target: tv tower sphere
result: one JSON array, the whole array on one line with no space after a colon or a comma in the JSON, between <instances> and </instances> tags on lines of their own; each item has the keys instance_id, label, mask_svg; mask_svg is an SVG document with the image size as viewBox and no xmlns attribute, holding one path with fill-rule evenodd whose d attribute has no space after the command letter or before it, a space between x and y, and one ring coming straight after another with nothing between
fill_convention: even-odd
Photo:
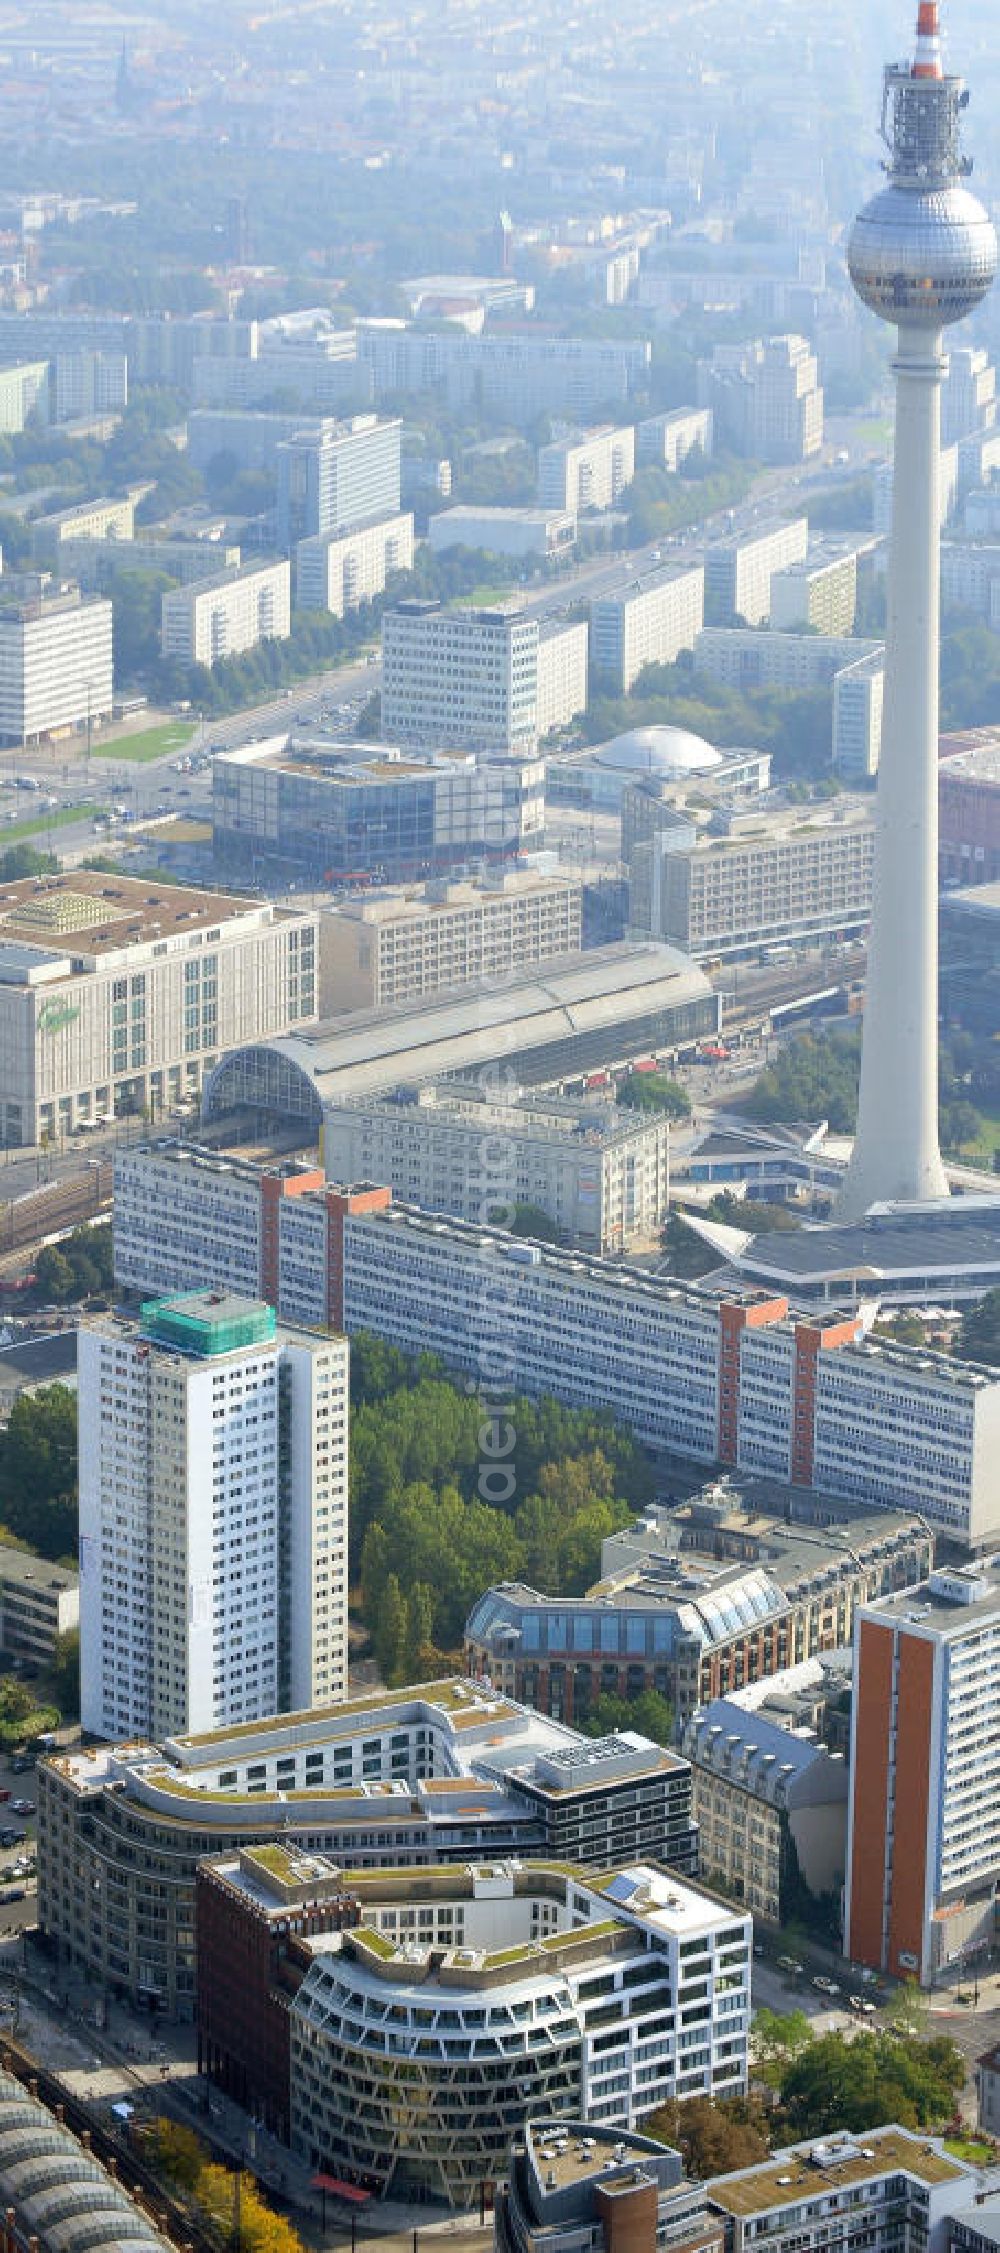
<instances>
[{"instance_id":1,"label":"tv tower sphere","mask_svg":"<svg viewBox=\"0 0 1000 2253\"><path fill-rule=\"evenodd\" d=\"M889 554L883 732L877 791L875 871L857 1134L838 1206L838 1218L856 1222L876 1202L924 1202L948 1195L938 1140L937 968L940 601L940 392L944 375L943 330L979 306L997 275L997 240L991 221L966 184L972 166L961 152L960 117L969 100L960 79L943 72L937 0L920 0L914 60L885 70L881 133L890 153L887 183L859 214L849 235L848 264L853 286L869 310L898 329L892 535Z\"/></svg>"}]
</instances>

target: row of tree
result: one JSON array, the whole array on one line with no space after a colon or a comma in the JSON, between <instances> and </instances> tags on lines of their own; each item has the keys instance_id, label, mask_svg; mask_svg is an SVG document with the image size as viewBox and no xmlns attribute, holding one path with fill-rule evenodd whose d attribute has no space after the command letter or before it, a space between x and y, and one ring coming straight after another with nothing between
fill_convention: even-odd
<instances>
[{"instance_id":1,"label":"row of tree","mask_svg":"<svg viewBox=\"0 0 1000 2253\"><path fill-rule=\"evenodd\" d=\"M470 593L485 580L512 582L524 576L524 568L515 560L495 557L483 551L451 550L440 556L421 548L413 573L397 574L387 591L340 619L326 612L295 611L289 637L267 641L211 666L184 666L160 656L161 597L177 582L167 573L145 569L117 572L112 588L116 673L121 680L144 683L163 703L185 699L207 716L217 716L259 700L331 666L349 661L377 635L384 610L403 590L453 600ZM266 488L253 490L234 463L227 481L216 475L213 488L231 506L266 508L273 497ZM212 463L207 474L212 484Z\"/></svg>"},{"instance_id":2,"label":"row of tree","mask_svg":"<svg viewBox=\"0 0 1000 2253\"><path fill-rule=\"evenodd\" d=\"M212 2161L209 2150L195 2132L184 2124L161 2115L143 2127L141 2137L144 2158L181 2199L192 2207L200 2222L221 2245L242 2249L242 2253L305 2253L303 2240L290 2223L266 2203L251 2173L241 2173L238 2179L229 2168Z\"/></svg>"}]
</instances>

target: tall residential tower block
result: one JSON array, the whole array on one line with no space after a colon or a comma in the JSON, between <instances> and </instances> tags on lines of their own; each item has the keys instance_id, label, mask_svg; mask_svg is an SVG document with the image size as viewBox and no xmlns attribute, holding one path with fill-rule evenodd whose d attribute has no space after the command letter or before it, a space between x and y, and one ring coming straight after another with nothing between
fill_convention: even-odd
<instances>
[{"instance_id":1,"label":"tall residential tower block","mask_svg":"<svg viewBox=\"0 0 1000 2253\"><path fill-rule=\"evenodd\" d=\"M203 1290L145 1304L139 1319L105 1314L82 1323L79 1341L81 1716L85 1729L100 1737L140 1739L254 1722L280 1710L338 1701L346 1690L347 1346L344 1338L278 1330L272 1307L226 1292Z\"/></svg>"}]
</instances>

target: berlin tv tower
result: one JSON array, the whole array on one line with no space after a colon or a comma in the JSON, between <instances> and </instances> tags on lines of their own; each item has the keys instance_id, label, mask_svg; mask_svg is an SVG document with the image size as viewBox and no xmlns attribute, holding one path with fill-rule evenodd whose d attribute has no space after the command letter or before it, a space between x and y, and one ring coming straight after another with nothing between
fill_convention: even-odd
<instances>
[{"instance_id":1,"label":"berlin tv tower","mask_svg":"<svg viewBox=\"0 0 1000 2253\"><path fill-rule=\"evenodd\" d=\"M854 1222L876 1201L922 1201L948 1195L938 1141L937 846L940 602L940 392L944 373L943 330L980 304L996 278L997 240L988 215L964 184L972 168L960 146L960 114L969 100L961 80L943 71L937 0L920 0L914 60L885 70L881 134L890 152L887 183L857 216L850 236L847 261L853 286L867 308L898 328L893 516L889 565L883 736L877 789L875 875L857 1134L836 1217Z\"/></svg>"}]
</instances>

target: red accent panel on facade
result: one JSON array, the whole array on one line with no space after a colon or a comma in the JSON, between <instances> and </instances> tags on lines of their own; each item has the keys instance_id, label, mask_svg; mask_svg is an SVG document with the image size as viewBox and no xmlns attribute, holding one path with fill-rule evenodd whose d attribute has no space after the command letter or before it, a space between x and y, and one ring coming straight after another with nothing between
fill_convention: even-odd
<instances>
[{"instance_id":1,"label":"red accent panel on facade","mask_svg":"<svg viewBox=\"0 0 1000 2253\"><path fill-rule=\"evenodd\" d=\"M719 1396L717 1450L720 1462L735 1465L738 1461L739 1410L741 1369L741 1336L745 1329L767 1327L788 1315L788 1303L785 1299L763 1296L753 1300L724 1302L720 1308L718 1386Z\"/></svg>"},{"instance_id":2,"label":"red accent panel on facade","mask_svg":"<svg viewBox=\"0 0 1000 2253\"><path fill-rule=\"evenodd\" d=\"M343 1257L344 1225L347 1215L371 1213L388 1209L393 1200L390 1187L374 1186L348 1190L326 1189L327 1226L327 1264L326 1317L328 1328L343 1331Z\"/></svg>"},{"instance_id":3,"label":"red accent panel on facade","mask_svg":"<svg viewBox=\"0 0 1000 2253\"><path fill-rule=\"evenodd\" d=\"M745 1322L745 1311L737 1305L724 1304L720 1311L719 1348L719 1396L717 1449L720 1461L734 1466L737 1460L740 1375L740 1341Z\"/></svg>"},{"instance_id":4,"label":"red accent panel on facade","mask_svg":"<svg viewBox=\"0 0 1000 2253\"><path fill-rule=\"evenodd\" d=\"M851 1959L871 1968L882 1968L882 1935L885 1874L894 1635L891 1626L882 1627L866 1619L860 1622L856 1706L854 1772L852 1783L853 1819L849 1928L845 1944Z\"/></svg>"},{"instance_id":5,"label":"red accent panel on facade","mask_svg":"<svg viewBox=\"0 0 1000 2253\"><path fill-rule=\"evenodd\" d=\"M325 1178L320 1168L303 1168L294 1172L264 1171L260 1178L260 1291L266 1300L276 1307L278 1299L280 1228L280 1209L282 1200L325 1189Z\"/></svg>"},{"instance_id":6,"label":"red accent panel on facade","mask_svg":"<svg viewBox=\"0 0 1000 2253\"><path fill-rule=\"evenodd\" d=\"M858 1335L859 1321L855 1315L838 1322L826 1324L797 1323L795 1333L795 1356L791 1461L791 1478L794 1485L811 1486L813 1478L815 1447L815 1421L819 1355L823 1351L853 1342Z\"/></svg>"},{"instance_id":7,"label":"red accent panel on facade","mask_svg":"<svg viewBox=\"0 0 1000 2253\"><path fill-rule=\"evenodd\" d=\"M933 1699L934 1645L922 1636L901 1632L899 1638L893 1871L888 1934L888 1968L897 1975L913 1975L913 1963L902 1964L904 1954L921 1963L928 1838L927 1834L930 1787L929 1764Z\"/></svg>"}]
</instances>

